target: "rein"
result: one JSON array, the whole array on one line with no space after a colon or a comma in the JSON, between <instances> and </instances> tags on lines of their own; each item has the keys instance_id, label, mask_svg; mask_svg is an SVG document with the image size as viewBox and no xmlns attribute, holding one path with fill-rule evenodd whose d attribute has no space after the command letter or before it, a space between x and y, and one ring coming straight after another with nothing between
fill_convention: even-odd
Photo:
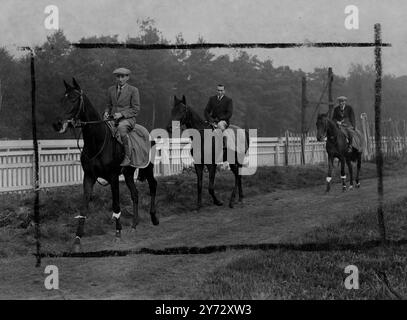
<instances>
[{"instance_id":1,"label":"rein","mask_svg":"<svg viewBox=\"0 0 407 320\"><path fill-rule=\"evenodd\" d=\"M84 125L91 124L105 123L112 120L104 120L86 121L82 121L78 119L80 115L81 112L84 111L84 107L83 92L82 90L76 90L80 95L78 99L80 100L78 110L73 119L67 120L68 123L71 123L74 128L81 128L81 130L78 136L77 137L74 130L74 133L77 144L77 147L84 156L88 158L89 161L93 161L95 159L101 154L105 147L107 139L109 128L106 128L105 131L104 141L102 146L98 152L93 157L89 158L83 150L83 148L80 148L79 143L82 133L82 128Z\"/></svg>"}]
</instances>

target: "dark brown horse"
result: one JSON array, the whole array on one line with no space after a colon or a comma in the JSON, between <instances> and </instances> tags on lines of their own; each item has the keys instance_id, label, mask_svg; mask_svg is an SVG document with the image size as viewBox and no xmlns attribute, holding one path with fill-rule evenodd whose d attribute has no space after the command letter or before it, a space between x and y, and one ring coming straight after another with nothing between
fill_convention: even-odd
<instances>
[{"instance_id":1,"label":"dark brown horse","mask_svg":"<svg viewBox=\"0 0 407 320\"><path fill-rule=\"evenodd\" d=\"M197 177L197 189L198 193L197 200L197 211L202 207L202 185L204 166L207 166L209 173L209 182L208 191L212 198L215 205L220 206L224 204L215 196L214 184L217 167L218 160L214 159L216 158L215 144L212 140L206 144L207 148L205 150L205 132L212 131L213 127L199 116L191 107L186 104L185 95L181 100L174 96L174 100L173 107L171 111L171 120L167 128L170 133L173 129L171 125L172 121L179 121L182 128L195 129L196 132L199 132L200 146L199 150L195 150L195 152L200 152L200 163L195 162L194 165ZM235 183L229 202L229 207L233 208L236 195L238 191L238 199L241 203L243 198L242 183L242 177L239 171L242 166L243 159L249 145L249 137L246 131L245 133L244 140L244 153L240 154L234 153L234 157L229 157L227 149L222 148L220 157L229 162L229 166L235 177ZM208 153L208 148L212 148L212 153L213 157L209 161L205 160L205 152ZM192 148L192 156L194 156L194 148ZM237 161L228 161L232 158ZM195 155L194 159L199 158Z\"/></svg>"},{"instance_id":2,"label":"dark brown horse","mask_svg":"<svg viewBox=\"0 0 407 320\"><path fill-rule=\"evenodd\" d=\"M65 87L65 93L62 99L62 104L66 111L66 118L53 125L55 130L63 134L69 126L74 127L81 127L84 142L83 149L81 153L81 162L84 173L83 183L84 199L83 207L80 214L75 218L79 219L73 249L76 251L80 250L80 246L81 238L84 234L85 219L89 214L89 203L95 182L100 177L106 180L111 185L113 218L116 226L116 238L120 239L122 227L120 220L119 185L119 177L122 173L125 178L125 182L131 193L131 197L133 204L133 211L132 228L136 229L136 225L139 223L138 206L138 191L134 182L135 167L121 167L120 164L124 156L124 148L112 135L109 127L92 105L90 101L81 89L75 79L73 79L73 87L64 81ZM138 179L142 181L147 180L149 185L151 198L150 209L151 220L154 225L158 225L159 221L156 215L155 199L156 193L157 183L153 173L153 163L150 162L146 168L139 170Z\"/></svg>"},{"instance_id":3,"label":"dark brown horse","mask_svg":"<svg viewBox=\"0 0 407 320\"><path fill-rule=\"evenodd\" d=\"M334 121L330 120L327 114L318 114L316 125L317 129L317 141L324 141L326 138L326 150L328 154L328 172L326 180L327 181L326 188L326 192L330 192L330 184L332 177L333 162L335 157L339 159L341 166L341 173L342 187L343 191L347 191L345 169L345 161L347 165L350 177L350 189L353 189L353 173L352 162L357 162L357 169L355 181L356 181L356 188L360 188L359 176L361 165L361 160L362 152L352 147L352 152L348 152L348 143L345 135Z\"/></svg>"}]
</instances>

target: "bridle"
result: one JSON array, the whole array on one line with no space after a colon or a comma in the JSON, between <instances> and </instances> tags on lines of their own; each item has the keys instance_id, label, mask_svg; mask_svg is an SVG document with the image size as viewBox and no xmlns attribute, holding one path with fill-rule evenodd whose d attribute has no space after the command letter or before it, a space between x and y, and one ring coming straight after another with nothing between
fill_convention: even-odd
<instances>
[{"instance_id":1,"label":"bridle","mask_svg":"<svg viewBox=\"0 0 407 320\"><path fill-rule=\"evenodd\" d=\"M187 104L185 104L182 102L179 103L185 106L185 110L183 115L180 120L180 124L182 125L183 124L187 126L191 126L190 119L191 112L190 111L190 107L187 106ZM204 122L213 129L215 129L213 125L210 122L206 121Z\"/></svg>"},{"instance_id":2,"label":"bridle","mask_svg":"<svg viewBox=\"0 0 407 320\"><path fill-rule=\"evenodd\" d=\"M105 123L110 120L80 121L80 116L81 112L83 112L85 108L84 104L83 91L81 90L74 89L79 95L75 100L71 101L74 105L79 99L79 105L78 110L73 118L66 121L66 122L71 124L73 128L81 128L79 135L77 137L75 129L73 130L78 149L80 150L81 154L88 158L89 161L93 161L95 159L101 154L105 147L107 139L109 128L106 128L105 132L104 141L101 149L92 157L90 159L79 145L79 141L82 135L82 129L85 125L92 124ZM67 94L64 96L67 97ZM72 108L71 112L74 109Z\"/></svg>"},{"instance_id":3,"label":"bridle","mask_svg":"<svg viewBox=\"0 0 407 320\"><path fill-rule=\"evenodd\" d=\"M329 136L328 135L328 123L329 119L326 115L323 120L324 129L325 135L324 133L324 138L328 138L326 139L332 141L330 142L335 142L335 137L333 135Z\"/></svg>"}]
</instances>

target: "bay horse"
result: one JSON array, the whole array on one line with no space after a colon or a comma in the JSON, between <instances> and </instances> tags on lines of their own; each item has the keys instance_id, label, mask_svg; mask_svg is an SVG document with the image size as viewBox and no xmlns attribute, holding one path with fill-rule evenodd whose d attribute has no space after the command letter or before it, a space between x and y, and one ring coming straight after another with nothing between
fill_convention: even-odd
<instances>
[{"instance_id":1,"label":"bay horse","mask_svg":"<svg viewBox=\"0 0 407 320\"><path fill-rule=\"evenodd\" d=\"M110 184L112 196L112 208L113 214L112 219L115 223L116 231L116 239L120 240L122 227L120 220L120 216L121 212L119 200L119 175L124 174L125 182L130 191L133 207L132 230L135 229L139 222L138 207L138 191L134 182L134 178L135 168L130 166L122 167L120 165L124 157L124 147L113 136L105 120L103 120L88 98L83 92L76 80L73 77L73 87L64 81L65 89L65 93L61 101L62 107L67 108L65 120L61 120L53 124L54 129L60 133L65 133L68 127L81 127L83 138L83 147L80 158L82 167L84 172L83 185L84 199L83 206L79 215L77 216L78 222L73 248L74 252L81 250L81 239L84 234L84 230L85 220L89 213L89 204L95 182L100 176ZM145 169L139 169L138 179L141 181L148 180L151 199L150 206L150 214L151 220L154 225L158 225L159 221L156 215L155 199L157 186L157 182L154 177L153 164L151 161Z\"/></svg>"},{"instance_id":2,"label":"bay horse","mask_svg":"<svg viewBox=\"0 0 407 320\"><path fill-rule=\"evenodd\" d=\"M345 169L345 161L347 163L350 179L350 189L353 189L353 173L352 162L357 162L357 169L355 181L356 183L356 188L360 187L359 175L361 166L362 151L352 148L352 152L349 152L347 139L345 135L334 121L329 118L328 114L318 114L316 125L317 129L317 141L324 141L326 137L326 149L328 156L328 172L326 180L326 192L330 192L330 185L332 177L332 173L334 158L336 158L340 161L341 167L342 190L347 191Z\"/></svg>"},{"instance_id":3,"label":"bay horse","mask_svg":"<svg viewBox=\"0 0 407 320\"><path fill-rule=\"evenodd\" d=\"M188 129L195 129L199 134L201 140L200 147L201 160L200 163L194 163L195 170L197 177L197 211L202 207L202 186L204 166L206 165L209 173L209 180L208 191L212 198L214 205L221 206L224 204L215 196L214 184L218 161L213 156L211 161L205 163L204 154L209 151L204 149L205 145L204 139L205 135L204 131L207 130L213 131L212 125L202 119L191 107L187 105L185 95L179 100L175 95L171 112L171 117L170 122L167 127L168 132L172 132L172 121L179 121L181 127ZM239 163L239 158L242 159L242 155L238 156L236 151L234 157L235 161L229 162L229 166L235 178L235 182L229 201L229 207L233 209L236 196L238 192L238 200L241 204L243 198L242 181L242 177L239 171L242 166L241 160ZM244 153L247 152L249 145L249 136L246 130L244 135L245 142ZM213 141L209 142L209 149L212 145L212 155L216 155L214 151L215 147ZM223 147L223 156L223 161L227 160L227 152ZM191 153L193 157L193 147Z\"/></svg>"}]
</instances>

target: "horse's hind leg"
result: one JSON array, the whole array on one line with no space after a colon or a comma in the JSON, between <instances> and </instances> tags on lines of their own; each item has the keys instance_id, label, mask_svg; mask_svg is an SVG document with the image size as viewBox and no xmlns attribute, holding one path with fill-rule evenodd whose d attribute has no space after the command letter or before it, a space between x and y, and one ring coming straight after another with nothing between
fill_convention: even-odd
<instances>
[{"instance_id":1,"label":"horse's hind leg","mask_svg":"<svg viewBox=\"0 0 407 320\"><path fill-rule=\"evenodd\" d=\"M134 182L134 175L135 169L131 167L125 167L123 171L124 176L125 178L125 182L131 194L132 203L133 207L133 211L132 228L135 229L139 222L138 207L138 191Z\"/></svg>"},{"instance_id":2,"label":"horse's hind leg","mask_svg":"<svg viewBox=\"0 0 407 320\"><path fill-rule=\"evenodd\" d=\"M333 162L334 160L333 156L329 155L328 156L328 171L326 179L326 192L328 193L330 190L331 182L332 178Z\"/></svg>"},{"instance_id":3,"label":"horse's hind leg","mask_svg":"<svg viewBox=\"0 0 407 320\"><path fill-rule=\"evenodd\" d=\"M218 206L222 206L223 204L222 202L218 200L215 194L214 188L214 184L216 173L217 165L215 164L208 164L207 166L209 173L209 179L208 190L213 200L213 203Z\"/></svg>"},{"instance_id":4,"label":"horse's hind leg","mask_svg":"<svg viewBox=\"0 0 407 320\"><path fill-rule=\"evenodd\" d=\"M229 203L229 207L232 208L234 207L234 202L236 195L237 190L238 192L239 184L239 173L238 166L235 164L230 164L229 166L235 177L235 184L233 188Z\"/></svg>"},{"instance_id":5,"label":"horse's hind leg","mask_svg":"<svg viewBox=\"0 0 407 320\"><path fill-rule=\"evenodd\" d=\"M150 217L153 224L153 225L157 225L159 224L159 220L156 214L156 209L155 202L157 186L157 182L154 176L154 172L152 163L145 169L147 170L146 175L149 186L150 194Z\"/></svg>"},{"instance_id":6,"label":"horse's hind leg","mask_svg":"<svg viewBox=\"0 0 407 320\"><path fill-rule=\"evenodd\" d=\"M346 181L345 164L345 158L343 157L342 156L340 160L341 166L341 175L342 187L342 191L346 191L347 187L346 186Z\"/></svg>"},{"instance_id":7,"label":"horse's hind leg","mask_svg":"<svg viewBox=\"0 0 407 320\"><path fill-rule=\"evenodd\" d=\"M347 158L346 161L346 162L348 169L350 180L350 186L349 188L350 190L353 189L353 172L352 163L351 159Z\"/></svg>"},{"instance_id":8,"label":"horse's hind leg","mask_svg":"<svg viewBox=\"0 0 407 320\"><path fill-rule=\"evenodd\" d=\"M243 166L239 165L238 166L238 176L237 174L238 182L238 187L239 197L238 201L241 202L243 201L243 197L242 182L242 175L239 174L239 169Z\"/></svg>"},{"instance_id":9,"label":"horse's hind leg","mask_svg":"<svg viewBox=\"0 0 407 320\"><path fill-rule=\"evenodd\" d=\"M112 218L115 223L116 229L116 234L115 232L116 239L120 239L121 238L121 234L122 226L120 220L121 211L120 208L119 184L119 176L117 175L113 175L110 182L112 195L112 212L113 210Z\"/></svg>"},{"instance_id":10,"label":"horse's hind leg","mask_svg":"<svg viewBox=\"0 0 407 320\"><path fill-rule=\"evenodd\" d=\"M78 219L78 223L76 232L76 236L73 245L73 251L78 253L81 249L81 239L84 234L84 230L85 220L89 211L89 203L91 198L93 187L97 179L86 173L85 173L83 181L83 189L84 193L83 204L83 209L80 215L79 215L74 218Z\"/></svg>"},{"instance_id":11,"label":"horse's hind leg","mask_svg":"<svg viewBox=\"0 0 407 320\"><path fill-rule=\"evenodd\" d=\"M357 160L357 165L356 180L355 178L356 182L356 188L359 188L360 186L359 176L361 167L361 159L362 153L358 153Z\"/></svg>"},{"instance_id":12,"label":"horse's hind leg","mask_svg":"<svg viewBox=\"0 0 407 320\"><path fill-rule=\"evenodd\" d=\"M203 168L204 168L202 164L196 164L195 167L195 169L197 177L197 211L198 209L199 211L202 206L202 188L203 172Z\"/></svg>"}]
</instances>

